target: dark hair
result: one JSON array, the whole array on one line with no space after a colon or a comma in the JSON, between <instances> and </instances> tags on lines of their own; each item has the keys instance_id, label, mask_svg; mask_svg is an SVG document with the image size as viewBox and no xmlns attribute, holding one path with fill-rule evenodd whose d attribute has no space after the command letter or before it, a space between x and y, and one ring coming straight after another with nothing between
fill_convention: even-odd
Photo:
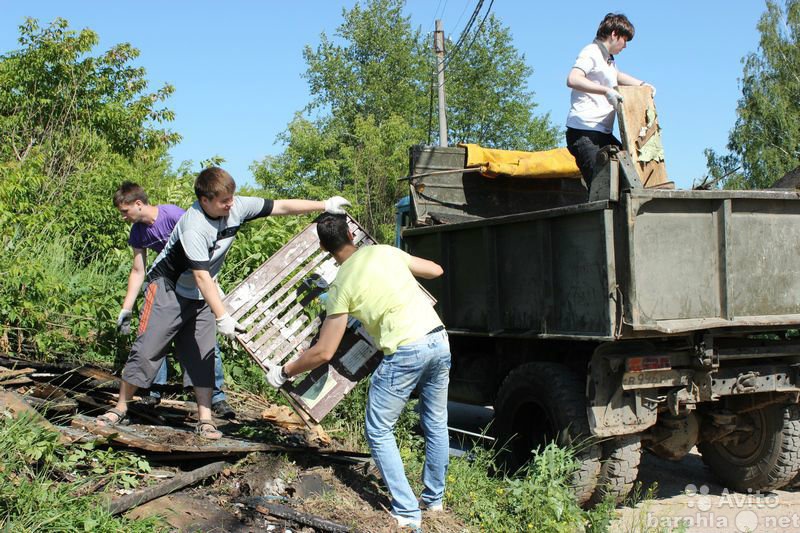
<instances>
[{"instance_id":1,"label":"dark hair","mask_svg":"<svg viewBox=\"0 0 800 533\"><path fill-rule=\"evenodd\" d=\"M221 168L217 167L208 167L200 172L197 177L194 185L195 193L198 199L204 197L210 200L214 199L218 195L223 193L234 194L236 185L230 174Z\"/></svg>"},{"instance_id":2,"label":"dark hair","mask_svg":"<svg viewBox=\"0 0 800 533\"><path fill-rule=\"evenodd\" d=\"M139 200L144 204L148 204L149 203L147 194L141 186L133 182L125 181L120 186L115 192L113 198L113 203L116 208L123 204L129 204Z\"/></svg>"},{"instance_id":3,"label":"dark hair","mask_svg":"<svg viewBox=\"0 0 800 533\"><path fill-rule=\"evenodd\" d=\"M316 219L317 227L317 232L322 248L331 253L335 253L345 246L352 243L349 234L349 229L345 215L337 215L324 213Z\"/></svg>"},{"instance_id":4,"label":"dark hair","mask_svg":"<svg viewBox=\"0 0 800 533\"><path fill-rule=\"evenodd\" d=\"M634 37L635 29L632 24L624 14L608 13L599 25L596 35L596 39L603 40L615 32L618 36L624 37L628 41L632 41Z\"/></svg>"}]
</instances>

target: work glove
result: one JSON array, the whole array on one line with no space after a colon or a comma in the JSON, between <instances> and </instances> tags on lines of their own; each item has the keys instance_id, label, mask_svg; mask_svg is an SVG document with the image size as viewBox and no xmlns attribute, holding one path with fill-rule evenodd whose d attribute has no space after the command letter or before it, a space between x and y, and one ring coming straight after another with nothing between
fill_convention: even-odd
<instances>
[{"instance_id":1,"label":"work glove","mask_svg":"<svg viewBox=\"0 0 800 533\"><path fill-rule=\"evenodd\" d=\"M609 89L605 96L609 103L615 108L620 105L623 100L622 94L613 89Z\"/></svg>"},{"instance_id":2,"label":"work glove","mask_svg":"<svg viewBox=\"0 0 800 533\"><path fill-rule=\"evenodd\" d=\"M341 215L346 213L344 208L351 206L350 202L344 198L340 196L335 196L327 199L324 203L325 212L330 214Z\"/></svg>"},{"instance_id":3,"label":"work glove","mask_svg":"<svg viewBox=\"0 0 800 533\"><path fill-rule=\"evenodd\" d=\"M268 371L267 376L267 380L270 385L277 389L281 388L288 379L288 376L284 373L282 365L271 365Z\"/></svg>"},{"instance_id":4,"label":"work glove","mask_svg":"<svg viewBox=\"0 0 800 533\"><path fill-rule=\"evenodd\" d=\"M120 311L116 322L117 328L117 332L121 335L129 335L131 332L131 326L132 310L122 308Z\"/></svg>"},{"instance_id":5,"label":"work glove","mask_svg":"<svg viewBox=\"0 0 800 533\"><path fill-rule=\"evenodd\" d=\"M239 324L236 320L231 317L229 313L225 313L223 316L216 319L217 329L219 333L230 339L234 339L237 333L241 333L245 332L245 328Z\"/></svg>"},{"instance_id":6,"label":"work glove","mask_svg":"<svg viewBox=\"0 0 800 533\"><path fill-rule=\"evenodd\" d=\"M644 82L640 85L644 87L649 87L652 91L652 96L655 97L656 93L656 89L652 84L645 82Z\"/></svg>"}]
</instances>

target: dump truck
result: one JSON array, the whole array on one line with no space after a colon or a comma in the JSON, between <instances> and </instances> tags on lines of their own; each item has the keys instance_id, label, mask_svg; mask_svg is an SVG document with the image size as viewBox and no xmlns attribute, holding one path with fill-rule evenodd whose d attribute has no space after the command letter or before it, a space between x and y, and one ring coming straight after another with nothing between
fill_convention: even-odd
<instances>
[{"instance_id":1,"label":"dump truck","mask_svg":"<svg viewBox=\"0 0 800 533\"><path fill-rule=\"evenodd\" d=\"M466 165L466 148L415 146L410 151L410 199L402 230L402 245L410 253L440 263L446 275L422 283L433 296L450 338L452 357L450 401L495 407L491 432L505 449L505 465L521 465L536 448L551 440L572 446L581 464L573 479L578 502L589 503L612 497L620 502L633 487L643 449L672 460L680 460L696 446L704 461L727 489L741 491L765 491L797 484L800 467L800 339L796 331L800 318L800 199L795 191L680 190L644 187L633 159L624 151L611 147L602 152L589 192L580 179L487 178Z\"/></svg>"}]
</instances>

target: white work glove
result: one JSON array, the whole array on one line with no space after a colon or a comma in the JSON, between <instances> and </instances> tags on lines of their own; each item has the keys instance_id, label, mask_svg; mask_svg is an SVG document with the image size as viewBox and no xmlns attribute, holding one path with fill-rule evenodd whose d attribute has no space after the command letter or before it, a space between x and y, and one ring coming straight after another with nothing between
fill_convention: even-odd
<instances>
[{"instance_id":1,"label":"white work glove","mask_svg":"<svg viewBox=\"0 0 800 533\"><path fill-rule=\"evenodd\" d=\"M623 101L623 97L620 93L613 89L609 89L605 96L609 103L615 108Z\"/></svg>"},{"instance_id":2,"label":"white work glove","mask_svg":"<svg viewBox=\"0 0 800 533\"><path fill-rule=\"evenodd\" d=\"M277 389L278 389L284 385L288 378L284 372L282 365L271 365L268 371L267 376L267 380L270 385Z\"/></svg>"},{"instance_id":3,"label":"white work glove","mask_svg":"<svg viewBox=\"0 0 800 533\"><path fill-rule=\"evenodd\" d=\"M652 96L655 97L656 93L656 88L651 84L647 82L642 82L641 86L645 87L649 87L652 91Z\"/></svg>"},{"instance_id":4,"label":"white work glove","mask_svg":"<svg viewBox=\"0 0 800 533\"><path fill-rule=\"evenodd\" d=\"M245 328L239 324L236 320L233 319L229 313L225 313L223 316L216 319L217 329L219 333L230 339L234 339L237 333L241 333L245 332Z\"/></svg>"},{"instance_id":5,"label":"white work glove","mask_svg":"<svg viewBox=\"0 0 800 533\"><path fill-rule=\"evenodd\" d=\"M326 213L338 215L346 214L345 207L350 207L351 205L349 201L344 198L340 196L335 196L327 199L324 203L324 209Z\"/></svg>"},{"instance_id":6,"label":"white work glove","mask_svg":"<svg viewBox=\"0 0 800 533\"><path fill-rule=\"evenodd\" d=\"M122 308L120 311L116 322L117 328L117 332L122 335L129 335L131 332L131 326L132 310Z\"/></svg>"}]
</instances>

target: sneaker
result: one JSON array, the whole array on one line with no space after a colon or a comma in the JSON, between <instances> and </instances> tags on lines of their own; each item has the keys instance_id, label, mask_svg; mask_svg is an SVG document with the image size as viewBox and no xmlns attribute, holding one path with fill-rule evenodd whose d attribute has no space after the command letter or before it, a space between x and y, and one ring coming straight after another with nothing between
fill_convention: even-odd
<instances>
[{"instance_id":1,"label":"sneaker","mask_svg":"<svg viewBox=\"0 0 800 533\"><path fill-rule=\"evenodd\" d=\"M423 500L419 500L419 507L422 511L439 512L443 512L443 505L441 502L433 504L426 504Z\"/></svg>"},{"instance_id":2,"label":"sneaker","mask_svg":"<svg viewBox=\"0 0 800 533\"><path fill-rule=\"evenodd\" d=\"M232 419L236 417L236 413L229 405L226 400L222 400L217 402L212 405L212 411L214 415L220 418L227 419Z\"/></svg>"},{"instance_id":3,"label":"sneaker","mask_svg":"<svg viewBox=\"0 0 800 533\"><path fill-rule=\"evenodd\" d=\"M156 396L146 395L142 396L139 402L142 406L149 407L154 407L161 403L161 398Z\"/></svg>"},{"instance_id":4,"label":"sneaker","mask_svg":"<svg viewBox=\"0 0 800 533\"><path fill-rule=\"evenodd\" d=\"M406 532L406 531L414 533L422 533L421 522L410 518L397 515L391 512L391 516L397 521L398 528L402 531Z\"/></svg>"}]
</instances>

